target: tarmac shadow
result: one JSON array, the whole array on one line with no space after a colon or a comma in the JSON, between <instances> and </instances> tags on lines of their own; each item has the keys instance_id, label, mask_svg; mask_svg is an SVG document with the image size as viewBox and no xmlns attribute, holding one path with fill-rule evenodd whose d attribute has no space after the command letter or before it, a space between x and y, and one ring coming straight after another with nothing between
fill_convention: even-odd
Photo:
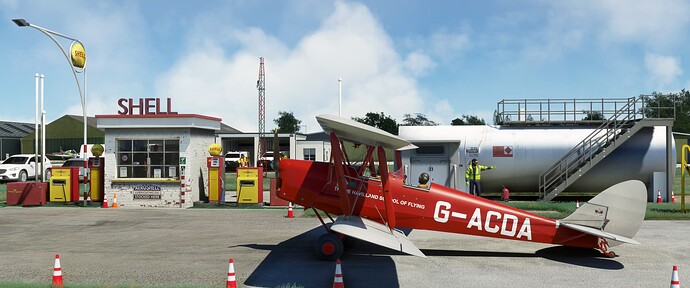
<instances>
[{"instance_id":1,"label":"tarmac shadow","mask_svg":"<svg viewBox=\"0 0 690 288\"><path fill-rule=\"evenodd\" d=\"M291 284L302 287L329 287L333 285L335 269L335 261L322 261L317 259L313 251L313 245L317 238L324 233L323 228L319 226L276 245L249 244L240 246L255 249L272 251L266 257L244 282L245 285L261 287L273 287ZM362 287L399 287L397 272L394 261L390 257L393 251L358 240L355 246L346 250L341 260L343 279L345 286Z\"/></svg>"},{"instance_id":2,"label":"tarmac shadow","mask_svg":"<svg viewBox=\"0 0 690 288\"><path fill-rule=\"evenodd\" d=\"M620 270L624 268L623 264L611 258L607 258L597 251L590 248L584 248L561 246L554 246L538 250L535 254L543 258L563 263L586 267L607 270Z\"/></svg>"}]
</instances>

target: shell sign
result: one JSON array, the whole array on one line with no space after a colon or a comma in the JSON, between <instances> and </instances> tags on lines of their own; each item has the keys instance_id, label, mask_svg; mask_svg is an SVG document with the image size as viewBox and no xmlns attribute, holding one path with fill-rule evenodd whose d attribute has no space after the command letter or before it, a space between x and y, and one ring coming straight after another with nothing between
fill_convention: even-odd
<instances>
[{"instance_id":1,"label":"shell sign","mask_svg":"<svg viewBox=\"0 0 690 288\"><path fill-rule=\"evenodd\" d=\"M209 146L209 152L211 156L218 156L220 155L222 151L222 147L221 145L217 143L214 143Z\"/></svg>"},{"instance_id":2,"label":"shell sign","mask_svg":"<svg viewBox=\"0 0 690 288\"><path fill-rule=\"evenodd\" d=\"M72 65L75 67L84 69L86 62L86 55L84 46L81 43L77 42L72 42L70 49L70 53Z\"/></svg>"},{"instance_id":3,"label":"shell sign","mask_svg":"<svg viewBox=\"0 0 690 288\"><path fill-rule=\"evenodd\" d=\"M104 147L100 144L96 144L92 146L91 151L94 156L99 157L103 154L104 150Z\"/></svg>"}]
</instances>

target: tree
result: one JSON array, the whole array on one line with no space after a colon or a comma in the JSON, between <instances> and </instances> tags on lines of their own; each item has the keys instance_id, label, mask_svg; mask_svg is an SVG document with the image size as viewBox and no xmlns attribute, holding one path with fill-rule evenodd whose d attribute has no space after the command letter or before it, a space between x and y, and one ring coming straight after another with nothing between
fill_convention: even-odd
<instances>
[{"instance_id":1,"label":"tree","mask_svg":"<svg viewBox=\"0 0 690 288\"><path fill-rule=\"evenodd\" d=\"M383 130L390 133L394 135L398 135L398 125L396 120L386 115L382 112L377 113L373 112L369 112L365 114L365 117L352 117L352 120Z\"/></svg>"},{"instance_id":2,"label":"tree","mask_svg":"<svg viewBox=\"0 0 690 288\"><path fill-rule=\"evenodd\" d=\"M457 118L452 120L451 125L457 126L462 125L484 125L486 124L484 120L475 115L467 115L463 114L461 118Z\"/></svg>"},{"instance_id":3,"label":"tree","mask_svg":"<svg viewBox=\"0 0 690 288\"><path fill-rule=\"evenodd\" d=\"M300 128L299 125L302 121L295 118L293 112L279 111L279 117L273 120L276 125L278 125L278 133L294 133L299 132Z\"/></svg>"},{"instance_id":4,"label":"tree","mask_svg":"<svg viewBox=\"0 0 690 288\"><path fill-rule=\"evenodd\" d=\"M603 114L599 111L592 111L584 110L582 111L585 115L585 117L581 120L604 120L604 118Z\"/></svg>"},{"instance_id":5,"label":"tree","mask_svg":"<svg viewBox=\"0 0 690 288\"><path fill-rule=\"evenodd\" d=\"M645 117L666 118L675 118L673 125L672 131L683 133L690 133L690 92L683 89L679 93L663 94L655 92L650 95L643 96L647 106L643 112ZM672 109L675 104L675 111Z\"/></svg>"},{"instance_id":6,"label":"tree","mask_svg":"<svg viewBox=\"0 0 690 288\"><path fill-rule=\"evenodd\" d=\"M437 123L433 121L428 119L427 116L421 113L415 113L415 118L414 116L413 118L411 114L404 114L404 116L403 123L400 125L407 126L434 126L438 125Z\"/></svg>"}]
</instances>

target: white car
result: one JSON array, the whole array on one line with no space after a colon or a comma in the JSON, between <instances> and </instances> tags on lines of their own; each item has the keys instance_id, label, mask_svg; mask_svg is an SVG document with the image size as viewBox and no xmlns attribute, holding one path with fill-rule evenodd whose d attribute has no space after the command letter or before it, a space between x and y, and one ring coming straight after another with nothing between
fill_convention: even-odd
<instances>
[{"instance_id":1,"label":"white car","mask_svg":"<svg viewBox=\"0 0 690 288\"><path fill-rule=\"evenodd\" d=\"M0 164L0 180L5 180L25 182L29 179L36 179L35 158L35 154L20 154L9 157ZM44 165L38 164L39 175L45 175L45 179L50 179L50 168L52 165L47 157L39 156L39 160L42 157Z\"/></svg>"}]
</instances>

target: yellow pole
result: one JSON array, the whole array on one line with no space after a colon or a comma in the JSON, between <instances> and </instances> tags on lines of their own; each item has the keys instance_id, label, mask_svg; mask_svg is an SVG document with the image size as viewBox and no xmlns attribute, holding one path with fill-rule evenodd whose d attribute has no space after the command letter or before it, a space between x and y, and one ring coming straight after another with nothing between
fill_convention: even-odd
<instances>
[{"instance_id":1,"label":"yellow pole","mask_svg":"<svg viewBox=\"0 0 690 288\"><path fill-rule=\"evenodd\" d=\"M686 213L685 204L685 195L686 197L685 188L685 177L686 171L690 173L688 164L686 154L686 150L690 152L690 145L686 144L682 146L682 159L681 164L682 162L681 173L681 211L682 213Z\"/></svg>"}]
</instances>

